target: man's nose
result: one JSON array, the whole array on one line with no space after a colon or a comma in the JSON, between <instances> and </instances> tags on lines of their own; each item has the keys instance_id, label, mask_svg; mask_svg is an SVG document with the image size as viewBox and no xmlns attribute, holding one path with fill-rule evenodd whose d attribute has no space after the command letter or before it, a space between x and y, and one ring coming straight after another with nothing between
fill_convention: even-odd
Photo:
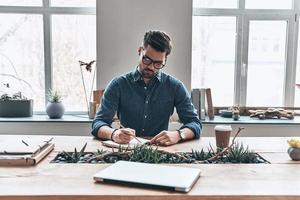
<instances>
[{"instance_id":1,"label":"man's nose","mask_svg":"<svg viewBox=\"0 0 300 200\"><path fill-rule=\"evenodd\" d=\"M154 63L152 61L152 63L148 65L148 69L149 67L153 72L155 70Z\"/></svg>"}]
</instances>

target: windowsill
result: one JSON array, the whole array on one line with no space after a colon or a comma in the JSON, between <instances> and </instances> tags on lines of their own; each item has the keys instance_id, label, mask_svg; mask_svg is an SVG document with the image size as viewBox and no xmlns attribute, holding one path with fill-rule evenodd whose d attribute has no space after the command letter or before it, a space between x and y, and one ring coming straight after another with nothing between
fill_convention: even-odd
<instances>
[{"instance_id":1,"label":"windowsill","mask_svg":"<svg viewBox=\"0 0 300 200\"><path fill-rule=\"evenodd\" d=\"M90 119L87 115L64 115L62 118L58 119L51 119L46 115L34 115L31 117L16 117L18 118L12 117L5 117L7 118L0 117L0 123L3 122L38 122L63 123L90 123L94 120Z\"/></svg>"},{"instance_id":2,"label":"windowsill","mask_svg":"<svg viewBox=\"0 0 300 200\"><path fill-rule=\"evenodd\" d=\"M214 116L216 117L212 120L207 119L209 118L204 119L206 120L201 122L204 124L260 124L281 125L300 125L300 116L295 116L294 120L283 119L285 118L279 119L269 119L261 120L257 118L251 118L248 116L241 116L239 120L237 121L236 121L231 118L225 118L218 116ZM46 115L33 115L33 117L7 118L0 117L0 123L5 122L15 122L19 123L28 122L35 122L56 123L90 123L94 120L90 119L87 115L69 115L65 114L62 119L51 119Z\"/></svg>"},{"instance_id":3,"label":"windowsill","mask_svg":"<svg viewBox=\"0 0 300 200\"><path fill-rule=\"evenodd\" d=\"M236 121L231 118L226 118L218 116L215 116L213 120L209 120L208 117L204 120L206 121L202 121L203 124L261 124L266 125L264 124L275 125L300 125L300 116L295 116L294 119L290 120L285 118L279 119L267 119L261 120L257 118L251 118L248 116L241 116L239 120Z\"/></svg>"}]
</instances>

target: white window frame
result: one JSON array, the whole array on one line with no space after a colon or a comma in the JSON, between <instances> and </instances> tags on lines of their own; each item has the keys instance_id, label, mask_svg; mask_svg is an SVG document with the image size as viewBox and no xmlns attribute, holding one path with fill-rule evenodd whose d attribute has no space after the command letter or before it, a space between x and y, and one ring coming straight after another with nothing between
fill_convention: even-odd
<instances>
[{"instance_id":1,"label":"white window frame","mask_svg":"<svg viewBox=\"0 0 300 200\"><path fill-rule=\"evenodd\" d=\"M45 106L47 103L47 91L52 88L53 73L52 72L52 45L51 24L52 26L51 19L51 15L55 14L56 15L60 15L58 14L65 15L65 14L72 15L96 15L96 7L56 7L50 6L50 0L42 0L43 3L42 6L12 6L0 5L0 13L19 14L39 14L43 16L44 50L44 62L45 84ZM67 114L82 114L87 112L73 112L71 111ZM43 114L46 112L35 112L35 114Z\"/></svg>"},{"instance_id":2,"label":"white window frame","mask_svg":"<svg viewBox=\"0 0 300 200\"><path fill-rule=\"evenodd\" d=\"M248 55L249 20L284 20L288 21L285 60L285 69L284 86L283 107L294 107L294 106L296 75L297 59L298 35L300 8L300 0L293 0L293 5L292 9L245 9L245 0L238 0L238 8L227 9L211 8L193 8L193 16L231 16L236 17L236 38L235 61L234 78L235 76L234 85L234 104L237 104L243 107L246 106L247 90L247 77Z\"/></svg>"}]
</instances>

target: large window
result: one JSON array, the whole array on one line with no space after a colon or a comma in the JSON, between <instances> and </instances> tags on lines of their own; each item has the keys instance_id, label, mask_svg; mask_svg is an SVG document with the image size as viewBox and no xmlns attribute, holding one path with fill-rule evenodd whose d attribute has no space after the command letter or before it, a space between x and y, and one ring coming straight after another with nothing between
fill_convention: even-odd
<instances>
[{"instance_id":1,"label":"large window","mask_svg":"<svg viewBox=\"0 0 300 200\"><path fill-rule=\"evenodd\" d=\"M236 18L232 17L195 16L193 22L193 31L198 33L194 35L193 52L192 62L195 67L192 68L192 85L196 88L208 87L212 88L214 99L214 104L221 105L231 105L233 101L234 81L235 51Z\"/></svg>"},{"instance_id":2,"label":"large window","mask_svg":"<svg viewBox=\"0 0 300 200\"><path fill-rule=\"evenodd\" d=\"M295 83L300 83L300 64L297 64L297 39L299 39L298 33L300 8L294 6L300 5L299 0L250 0L222 1L214 0L210 1L202 0L193 0L193 39L192 62L192 88L211 88L214 105L218 107L223 106L230 106L237 104L241 106L254 107L300 107L300 90L295 87Z\"/></svg>"},{"instance_id":3,"label":"large window","mask_svg":"<svg viewBox=\"0 0 300 200\"><path fill-rule=\"evenodd\" d=\"M0 0L0 91L11 92L21 91L26 97L34 99L34 111L39 112L45 112L46 96L48 90L53 89L60 91L64 98L64 103L67 112L83 112L87 110L81 73L78 61L81 60L86 62L96 59L96 0ZM9 83L10 89L4 87L5 83Z\"/></svg>"}]
</instances>

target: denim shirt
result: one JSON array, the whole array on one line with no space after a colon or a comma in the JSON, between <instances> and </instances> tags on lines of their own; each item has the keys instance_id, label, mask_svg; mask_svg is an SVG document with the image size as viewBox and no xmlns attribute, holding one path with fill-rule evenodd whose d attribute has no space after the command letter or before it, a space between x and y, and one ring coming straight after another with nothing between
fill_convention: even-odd
<instances>
[{"instance_id":1,"label":"denim shirt","mask_svg":"<svg viewBox=\"0 0 300 200\"><path fill-rule=\"evenodd\" d=\"M135 69L134 71L115 78L108 84L101 101L101 105L92 124L92 134L97 138L97 133L100 127L105 126L111 126L115 112L123 126L131 128L135 130L137 136L154 136L164 130L168 130L169 120L174 111L174 106L183 125L181 129L186 127L192 130L196 138L200 137L202 126L195 109L191 101L190 95L187 91L182 82L167 74L160 72L146 85L138 69Z\"/></svg>"}]
</instances>

